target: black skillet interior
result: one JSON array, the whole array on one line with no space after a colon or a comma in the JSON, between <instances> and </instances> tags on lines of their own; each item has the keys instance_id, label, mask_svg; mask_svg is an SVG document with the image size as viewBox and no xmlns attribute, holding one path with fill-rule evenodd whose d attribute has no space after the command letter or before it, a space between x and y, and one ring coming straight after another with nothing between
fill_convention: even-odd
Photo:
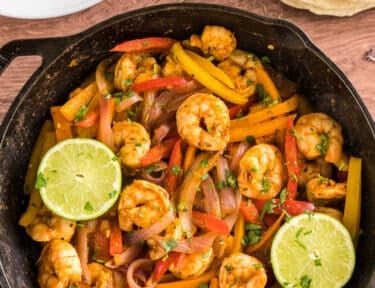
<instances>
[{"instance_id":1,"label":"black skillet interior","mask_svg":"<svg viewBox=\"0 0 375 288\"><path fill-rule=\"evenodd\" d=\"M370 281L375 269L374 235L375 227L375 164L374 149L375 145L374 125L368 112L351 84L332 62L315 47L304 33L292 24L274 19L268 19L243 11L227 7L204 4L190 4L186 3L151 7L116 16L79 34L64 38L46 39L38 39L30 41L15 41L8 44L0 50L0 54L5 53L9 57L25 54L41 54L44 60L43 65L28 82L17 97L0 128L0 270L0 284L3 288L36 287L36 263L40 250L39 245L30 240L22 227L18 226L17 222L27 203L23 193L23 180L31 150L43 121L48 117L48 107L61 103L65 100L69 92L93 70L98 62L108 55L107 51L115 44L124 40L148 36L168 36L185 40L191 33L200 33L204 25L211 24L223 25L236 33L239 48L251 51L260 56L268 55L275 69L283 72L291 79L300 83L300 92L308 96L315 109L332 115L343 127L347 146L353 155L363 157L363 205L361 227L362 231L357 252L357 264L355 272L347 287L370 287ZM78 66L68 67L73 59L78 60ZM266 49L269 44L275 46L274 50Z\"/></svg>"}]
</instances>

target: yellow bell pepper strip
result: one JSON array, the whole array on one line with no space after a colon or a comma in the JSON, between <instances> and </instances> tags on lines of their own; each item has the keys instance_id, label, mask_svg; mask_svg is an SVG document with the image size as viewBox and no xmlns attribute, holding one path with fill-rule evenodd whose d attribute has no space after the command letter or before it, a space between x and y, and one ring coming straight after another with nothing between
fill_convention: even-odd
<instances>
[{"instance_id":1,"label":"yellow bell pepper strip","mask_svg":"<svg viewBox=\"0 0 375 288\"><path fill-rule=\"evenodd\" d=\"M30 194L30 197L27 209L26 210L22 215L19 221L19 225L26 227L31 224L37 214L37 213L42 202L42 200L38 189L37 189L35 184ZM40 155L43 156L52 146L56 144L56 136L54 131L48 131L45 133L44 140L42 146Z\"/></svg>"},{"instance_id":2,"label":"yellow bell pepper strip","mask_svg":"<svg viewBox=\"0 0 375 288\"><path fill-rule=\"evenodd\" d=\"M71 122L67 119L61 114L61 106L54 106L50 108L50 110L56 135L57 143L66 139L73 138L73 135L71 127Z\"/></svg>"},{"instance_id":3,"label":"yellow bell pepper strip","mask_svg":"<svg viewBox=\"0 0 375 288\"><path fill-rule=\"evenodd\" d=\"M278 130L282 129L286 129L289 115L284 117L279 117L268 121L262 122L253 126L235 127L230 127L230 142L236 142L245 140L248 136L252 136L255 138L263 137L264 136L274 134Z\"/></svg>"},{"instance_id":4,"label":"yellow bell pepper strip","mask_svg":"<svg viewBox=\"0 0 375 288\"><path fill-rule=\"evenodd\" d=\"M191 51L187 50L185 50L186 54L202 67L202 68L216 79L220 81L230 88L235 90L235 86L233 82L225 72L219 68L215 66L212 62L205 58Z\"/></svg>"},{"instance_id":5,"label":"yellow bell pepper strip","mask_svg":"<svg viewBox=\"0 0 375 288\"><path fill-rule=\"evenodd\" d=\"M243 117L236 119L230 121L230 127L237 127L252 126L263 121L291 112L296 110L298 106L298 99L295 95L285 101L270 107L265 108L256 112L250 113Z\"/></svg>"},{"instance_id":6,"label":"yellow bell pepper strip","mask_svg":"<svg viewBox=\"0 0 375 288\"><path fill-rule=\"evenodd\" d=\"M32 152L25 176L24 187L24 192L26 195L30 195L31 191L32 191L35 184L35 181L39 164L42 157L42 153L43 143L44 143L47 132L53 132L54 130L53 125L51 120L46 120L43 124L34 146L32 150Z\"/></svg>"},{"instance_id":7,"label":"yellow bell pepper strip","mask_svg":"<svg viewBox=\"0 0 375 288\"><path fill-rule=\"evenodd\" d=\"M182 47L180 42L176 42L172 47L171 51L173 56L175 60L181 67L181 68L197 81L209 89L215 94L221 97L227 101L232 103L239 104L244 104L247 102L248 98L244 96L232 89L227 86L215 78L190 57L189 57L185 51Z\"/></svg>"},{"instance_id":8,"label":"yellow bell pepper strip","mask_svg":"<svg viewBox=\"0 0 375 288\"><path fill-rule=\"evenodd\" d=\"M354 244L356 245L358 241L360 220L361 212L361 173L362 159L355 157L350 157L349 162L348 176L347 183L347 189L345 203L343 218L343 222L346 227L349 231L352 237Z\"/></svg>"},{"instance_id":9,"label":"yellow bell pepper strip","mask_svg":"<svg viewBox=\"0 0 375 288\"><path fill-rule=\"evenodd\" d=\"M157 283L156 288L176 288L174 287L183 288L199 288L201 284L207 284L214 276L215 278L215 272L213 271L208 271L201 275L196 277L177 281L175 282L164 283L158 284Z\"/></svg>"},{"instance_id":10,"label":"yellow bell pepper strip","mask_svg":"<svg viewBox=\"0 0 375 288\"><path fill-rule=\"evenodd\" d=\"M245 249L245 252L249 254L253 253L262 249L269 248L272 242L273 237L277 231L280 227L285 215L283 212L276 221L266 230L262 236L260 241L253 245L249 246Z\"/></svg>"},{"instance_id":11,"label":"yellow bell pepper strip","mask_svg":"<svg viewBox=\"0 0 375 288\"><path fill-rule=\"evenodd\" d=\"M278 90L276 86L271 78L262 65L255 65L254 69L257 76L257 84L258 84L262 85L264 89L274 102L275 101L279 101L281 98Z\"/></svg>"},{"instance_id":12,"label":"yellow bell pepper strip","mask_svg":"<svg viewBox=\"0 0 375 288\"><path fill-rule=\"evenodd\" d=\"M165 37L147 37L145 38L135 39L126 41L117 45L110 50L110 52L123 52L132 53L136 52L151 53L157 53L170 50L171 46L177 41L171 38Z\"/></svg>"},{"instance_id":13,"label":"yellow bell pepper strip","mask_svg":"<svg viewBox=\"0 0 375 288\"><path fill-rule=\"evenodd\" d=\"M245 234L245 220L242 214L240 212L239 214L234 227L234 235L232 245L232 253L241 252L242 252L243 248L242 243L241 243L243 238Z\"/></svg>"},{"instance_id":14,"label":"yellow bell pepper strip","mask_svg":"<svg viewBox=\"0 0 375 288\"><path fill-rule=\"evenodd\" d=\"M87 104L90 100L95 94L97 90L97 86L96 82L92 82L92 83L82 90L76 95L72 98L71 98L61 106L60 111L61 113L67 120L72 121L75 119L77 113L82 106Z\"/></svg>"}]
</instances>

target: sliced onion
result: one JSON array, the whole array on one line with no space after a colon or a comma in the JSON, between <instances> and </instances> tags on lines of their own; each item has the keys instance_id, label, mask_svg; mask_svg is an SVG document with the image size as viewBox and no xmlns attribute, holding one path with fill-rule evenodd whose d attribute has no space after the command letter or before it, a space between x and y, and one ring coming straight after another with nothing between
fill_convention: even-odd
<instances>
[{"instance_id":1,"label":"sliced onion","mask_svg":"<svg viewBox=\"0 0 375 288\"><path fill-rule=\"evenodd\" d=\"M88 231L87 227L83 226L85 227L78 227L77 232L77 237L76 248L78 256L80 260L82 271L82 281L84 282L88 281L89 277L89 272L87 264L88 264L88 257L89 259L88 253L89 255L88 248Z\"/></svg>"},{"instance_id":2,"label":"sliced onion","mask_svg":"<svg viewBox=\"0 0 375 288\"><path fill-rule=\"evenodd\" d=\"M141 119L141 123L149 132L151 124L153 120L151 119L150 118L151 107L155 106L155 102L157 94L157 91L155 90L149 90L144 92L144 97L142 114Z\"/></svg>"},{"instance_id":3,"label":"sliced onion","mask_svg":"<svg viewBox=\"0 0 375 288\"><path fill-rule=\"evenodd\" d=\"M112 92L114 88L114 87L113 83L108 81L105 74L109 66L113 63L118 60L118 55L113 55L101 61L97 66L95 76L98 89L101 95L107 95L107 94Z\"/></svg>"},{"instance_id":4,"label":"sliced onion","mask_svg":"<svg viewBox=\"0 0 375 288\"><path fill-rule=\"evenodd\" d=\"M187 84L167 90L166 90L160 94L159 95L156 100L155 104L151 109L149 112L150 116L150 121L152 122L159 118L164 112L166 107L172 104L175 99L177 96L188 97L185 95L192 92L202 88L202 85L196 81L192 80L187 83Z\"/></svg>"},{"instance_id":5,"label":"sliced onion","mask_svg":"<svg viewBox=\"0 0 375 288\"><path fill-rule=\"evenodd\" d=\"M141 258L136 260L130 264L126 273L126 276L127 282L130 288L142 288L143 286L138 285L136 281L135 280L135 275L137 272L138 268L145 265L152 265L153 263L153 261L149 259L143 258Z\"/></svg>"},{"instance_id":6,"label":"sliced onion","mask_svg":"<svg viewBox=\"0 0 375 288\"><path fill-rule=\"evenodd\" d=\"M141 170L141 177L144 179L156 184L160 185L162 184L164 180L166 175L166 171L168 167L167 163L163 161L159 161L159 162L152 164L152 172L148 171L149 168L150 170L150 166L147 167ZM153 176L157 174L159 174L159 176Z\"/></svg>"},{"instance_id":7,"label":"sliced onion","mask_svg":"<svg viewBox=\"0 0 375 288\"><path fill-rule=\"evenodd\" d=\"M202 181L201 185L202 191L205 197L205 203L204 201L205 211L208 213L214 215L218 217L221 217L221 213L220 198L215 186L214 181L213 181L211 176L207 176L209 177L203 181Z\"/></svg>"},{"instance_id":8,"label":"sliced onion","mask_svg":"<svg viewBox=\"0 0 375 288\"><path fill-rule=\"evenodd\" d=\"M235 208L235 201L234 192L232 188L230 187L225 187L219 190L220 201L221 207L221 211L223 215L227 215L233 212ZM224 156L223 158L222 156L218 158L217 165L217 180L222 183L226 183L227 181L227 175L230 170L229 169L228 161Z\"/></svg>"},{"instance_id":9,"label":"sliced onion","mask_svg":"<svg viewBox=\"0 0 375 288\"><path fill-rule=\"evenodd\" d=\"M112 259L106 262L105 265L106 266L113 269L117 268L126 264L129 264L139 257L143 249L142 245L135 244L125 249L125 251L120 254L118 254L114 255Z\"/></svg>"},{"instance_id":10,"label":"sliced onion","mask_svg":"<svg viewBox=\"0 0 375 288\"><path fill-rule=\"evenodd\" d=\"M152 139L152 143L154 144L158 144L159 143L167 136L170 131L176 127L176 125L175 121L169 121L171 122L166 122L161 124L161 125L154 129L154 134Z\"/></svg>"},{"instance_id":11,"label":"sliced onion","mask_svg":"<svg viewBox=\"0 0 375 288\"><path fill-rule=\"evenodd\" d=\"M184 180L180 187L180 204L184 206L183 209L178 209L179 216L181 221L181 225L184 232L192 233L194 228L192 221L192 211L194 199L197 191L199 187L202 180L203 175L209 172L214 166L221 152L217 152L213 155L206 152L198 155L195 159L191 166L190 170L194 172L187 174L184 178ZM207 164L202 165L202 160Z\"/></svg>"},{"instance_id":12,"label":"sliced onion","mask_svg":"<svg viewBox=\"0 0 375 288\"><path fill-rule=\"evenodd\" d=\"M130 109L132 105L138 102L143 101L143 99L139 94L134 92L134 93L131 97L127 97L121 100L122 101L115 106L115 111L119 113L124 111Z\"/></svg>"},{"instance_id":13,"label":"sliced onion","mask_svg":"<svg viewBox=\"0 0 375 288\"><path fill-rule=\"evenodd\" d=\"M235 201L235 207L232 213L225 217L224 220L229 228L231 231L237 219L239 212L240 205L242 198L242 196L238 188L237 190L236 188L234 197Z\"/></svg>"},{"instance_id":14,"label":"sliced onion","mask_svg":"<svg viewBox=\"0 0 375 288\"><path fill-rule=\"evenodd\" d=\"M129 236L127 238L127 242L131 245L148 239L158 234L167 228L173 221L175 217L173 209L170 209L161 219L148 227L135 231Z\"/></svg>"},{"instance_id":15,"label":"sliced onion","mask_svg":"<svg viewBox=\"0 0 375 288\"><path fill-rule=\"evenodd\" d=\"M214 232L208 232L204 234L199 236L198 236L178 241L178 245L174 248L172 250L177 252L191 254L197 253L205 251L211 247L218 234Z\"/></svg>"},{"instance_id":16,"label":"sliced onion","mask_svg":"<svg viewBox=\"0 0 375 288\"><path fill-rule=\"evenodd\" d=\"M236 172L238 172L239 164L239 162L243 155L249 147L249 144L245 142L247 141L243 141L236 145L235 149L234 147L234 152L232 155L230 163L230 170Z\"/></svg>"}]
</instances>

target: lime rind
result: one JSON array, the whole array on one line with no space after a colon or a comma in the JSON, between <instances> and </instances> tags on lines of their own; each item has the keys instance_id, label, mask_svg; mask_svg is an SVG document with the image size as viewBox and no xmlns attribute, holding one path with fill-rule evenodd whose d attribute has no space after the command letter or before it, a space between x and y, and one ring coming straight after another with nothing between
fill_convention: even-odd
<instances>
[{"instance_id":1,"label":"lime rind","mask_svg":"<svg viewBox=\"0 0 375 288\"><path fill-rule=\"evenodd\" d=\"M60 142L47 151L40 164L38 170L38 175L42 175L47 180L47 184L39 189L43 201L46 207L56 214L62 217L70 220L79 221L92 219L101 216L113 206L117 200L121 191L122 179L121 166L114 153L104 144L96 140L85 138L72 138Z\"/></svg>"},{"instance_id":2,"label":"lime rind","mask_svg":"<svg viewBox=\"0 0 375 288\"><path fill-rule=\"evenodd\" d=\"M349 232L341 222L328 215L320 213L302 214L291 219L281 227L275 235L271 249L271 262L275 276L279 283L284 287L303 287L300 282L304 280L311 281L309 288L320 287L343 287L350 279L354 270L355 264L355 249Z\"/></svg>"}]
</instances>

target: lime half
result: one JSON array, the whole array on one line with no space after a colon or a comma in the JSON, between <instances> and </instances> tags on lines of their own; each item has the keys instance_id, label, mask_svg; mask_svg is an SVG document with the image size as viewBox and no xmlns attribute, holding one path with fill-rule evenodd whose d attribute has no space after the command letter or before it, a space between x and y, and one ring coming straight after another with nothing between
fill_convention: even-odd
<instances>
[{"instance_id":1,"label":"lime half","mask_svg":"<svg viewBox=\"0 0 375 288\"><path fill-rule=\"evenodd\" d=\"M39 166L37 174L37 188L39 188L41 197L45 205L54 213L64 218L77 221L92 219L101 215L110 209L116 201L120 193L122 176L120 163L113 152L104 144L96 140L83 138L73 138L61 142L51 148L44 156Z\"/></svg>"},{"instance_id":2,"label":"lime half","mask_svg":"<svg viewBox=\"0 0 375 288\"><path fill-rule=\"evenodd\" d=\"M300 287L304 288L325 287L343 287L351 277L355 266L355 249L350 234L341 222L332 217L325 214L317 213L312 214L302 214L291 219L279 229L274 238L271 249L271 260L274 273L279 283L284 287Z\"/></svg>"}]
</instances>

